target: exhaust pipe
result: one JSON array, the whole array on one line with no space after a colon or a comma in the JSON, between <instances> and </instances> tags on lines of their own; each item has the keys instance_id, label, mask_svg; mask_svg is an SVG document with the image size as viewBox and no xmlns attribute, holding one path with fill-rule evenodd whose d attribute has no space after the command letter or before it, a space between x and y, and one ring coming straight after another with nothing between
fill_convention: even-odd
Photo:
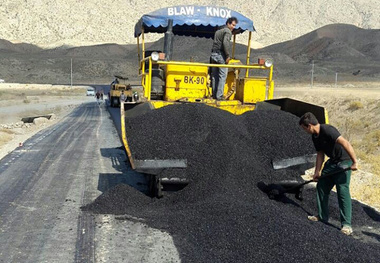
<instances>
[{"instance_id":1,"label":"exhaust pipe","mask_svg":"<svg viewBox=\"0 0 380 263\"><path fill-rule=\"evenodd\" d=\"M174 35L172 31L173 27L173 20L171 19L168 20L168 25L167 30L165 34L164 41L164 46L165 60L170 62L173 51L173 45Z\"/></svg>"}]
</instances>

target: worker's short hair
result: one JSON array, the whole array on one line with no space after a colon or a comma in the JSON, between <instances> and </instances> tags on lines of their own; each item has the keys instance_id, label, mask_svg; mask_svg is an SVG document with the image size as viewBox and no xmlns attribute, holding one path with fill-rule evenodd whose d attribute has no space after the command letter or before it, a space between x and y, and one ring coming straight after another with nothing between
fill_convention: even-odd
<instances>
[{"instance_id":1,"label":"worker's short hair","mask_svg":"<svg viewBox=\"0 0 380 263\"><path fill-rule=\"evenodd\" d=\"M317 119L314 114L310 112L306 112L303 116L302 115L299 121L299 125L308 126L309 124L316 125L319 123Z\"/></svg>"},{"instance_id":2,"label":"worker's short hair","mask_svg":"<svg viewBox=\"0 0 380 263\"><path fill-rule=\"evenodd\" d=\"M227 25L228 24L232 24L233 21L235 21L237 25L238 21L239 20L235 17L231 17L227 19L226 24Z\"/></svg>"}]
</instances>

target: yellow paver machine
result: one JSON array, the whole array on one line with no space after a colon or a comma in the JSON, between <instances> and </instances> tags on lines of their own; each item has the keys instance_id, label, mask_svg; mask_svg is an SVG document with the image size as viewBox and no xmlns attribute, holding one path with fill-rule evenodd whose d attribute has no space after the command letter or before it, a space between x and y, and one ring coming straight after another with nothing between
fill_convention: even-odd
<instances>
[{"instance_id":1,"label":"yellow paver machine","mask_svg":"<svg viewBox=\"0 0 380 263\"><path fill-rule=\"evenodd\" d=\"M327 122L327 117L323 108L290 99L279 99L273 100L274 87L273 74L273 64L271 60L258 59L256 64L250 61L251 51L251 36L255 30L252 21L238 12L225 8L206 6L174 6L160 9L156 11L142 16L135 26L135 36L137 40L139 63L139 72L142 80L143 96L139 96L138 100L131 103L147 103L150 109L155 109L176 103L202 103L228 111L234 114L239 114L262 107L263 103L270 104L297 115L311 110L322 123ZM233 32L232 58L229 64L222 65L187 61L175 61L171 60L173 49L173 35L196 37L213 38L217 29L225 25L227 19L232 16L236 17L239 22ZM209 70L213 67L229 68L224 91L225 100L219 101L212 98ZM145 37L146 33L161 33L165 35L164 52L147 51L145 47ZM236 36L247 31L248 33L248 40L246 58L245 62L235 59Z\"/></svg>"},{"instance_id":2,"label":"yellow paver machine","mask_svg":"<svg viewBox=\"0 0 380 263\"><path fill-rule=\"evenodd\" d=\"M186 163L180 160L135 160L128 146L127 136L124 123L125 117L134 116L148 110L152 110L176 103L200 103L225 110L237 115L248 111L264 109L280 109L299 116L309 111L314 113L321 123L328 123L325 108L287 98L281 99L273 99L274 92L273 69L273 64L271 60L257 59L257 63L252 63L250 59L251 53L251 40L252 34L255 30L252 20L235 11L227 8L210 6L197 6L189 5L163 8L142 16L135 26L135 36L137 40L139 63L139 73L143 90L138 99L121 105L121 114L123 142L128 154L132 167L137 170L145 171L159 167L185 167ZM225 24L229 16L238 18L238 23L232 34L232 58L228 64L214 64L189 61L172 61L173 51L173 41L174 35L204 38L213 38L216 31ZM212 67L219 67L228 68L228 72L224 90L224 100L213 99L209 72ZM159 51L146 50L145 33L159 33L164 34L164 41L163 52ZM235 59L236 36L248 31L248 39L246 57L246 62ZM209 57L203 60L208 61ZM209 51L211 55L211 45Z\"/></svg>"}]
</instances>

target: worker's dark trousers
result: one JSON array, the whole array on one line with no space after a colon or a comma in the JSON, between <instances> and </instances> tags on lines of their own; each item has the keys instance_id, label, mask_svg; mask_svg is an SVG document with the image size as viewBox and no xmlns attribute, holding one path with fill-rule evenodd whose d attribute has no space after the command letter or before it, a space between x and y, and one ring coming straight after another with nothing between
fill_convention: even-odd
<instances>
[{"instance_id":1,"label":"worker's dark trousers","mask_svg":"<svg viewBox=\"0 0 380 263\"><path fill-rule=\"evenodd\" d=\"M320 179L317 184L317 193L318 215L322 222L328 222L329 216L328 205L330 193L335 184L336 187L339 206L340 214L340 218L342 226L351 226L352 209L352 205L349 186L350 182L351 174L351 170L349 170L344 172L333 175L332 176ZM352 164L352 160L343 161L338 164L334 164L328 160L325 164L323 168L321 176L323 177L324 175L346 167L350 167Z\"/></svg>"},{"instance_id":2,"label":"worker's dark trousers","mask_svg":"<svg viewBox=\"0 0 380 263\"><path fill-rule=\"evenodd\" d=\"M221 99L223 98L225 82L226 82L228 72L228 68L224 68L212 67L212 74L211 76L212 80L212 84L213 98L216 99ZM216 53L213 52L211 55L210 60L213 64L225 64L226 58L224 54Z\"/></svg>"}]
</instances>

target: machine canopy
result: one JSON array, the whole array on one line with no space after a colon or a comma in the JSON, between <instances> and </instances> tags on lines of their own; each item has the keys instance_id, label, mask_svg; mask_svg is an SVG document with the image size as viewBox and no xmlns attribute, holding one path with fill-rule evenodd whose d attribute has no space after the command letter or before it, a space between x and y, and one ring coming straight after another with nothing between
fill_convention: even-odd
<instances>
[{"instance_id":1,"label":"machine canopy","mask_svg":"<svg viewBox=\"0 0 380 263\"><path fill-rule=\"evenodd\" d=\"M183 6L176 6L163 8L142 16L135 26L135 37L140 37L143 28L145 33L151 32L158 33L166 33L169 18L173 20L173 34L176 35L200 37L213 38L215 31L220 27L226 25L226 20L230 17L235 17L238 19L238 23L234 31L237 34L246 31L255 31L253 21L239 13L230 9L222 7L185 5Z\"/></svg>"}]
</instances>

